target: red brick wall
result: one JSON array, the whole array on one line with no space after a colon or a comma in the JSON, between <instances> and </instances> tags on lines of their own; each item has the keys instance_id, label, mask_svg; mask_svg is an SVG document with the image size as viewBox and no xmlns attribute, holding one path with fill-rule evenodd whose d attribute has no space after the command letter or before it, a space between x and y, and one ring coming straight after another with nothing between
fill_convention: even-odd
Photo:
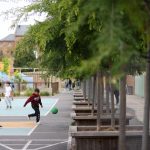
<instances>
[{"instance_id":1,"label":"red brick wall","mask_svg":"<svg viewBox=\"0 0 150 150\"><path fill-rule=\"evenodd\" d=\"M133 87L133 95L135 92L135 77L131 75L127 75L126 82L127 86L129 86Z\"/></svg>"}]
</instances>

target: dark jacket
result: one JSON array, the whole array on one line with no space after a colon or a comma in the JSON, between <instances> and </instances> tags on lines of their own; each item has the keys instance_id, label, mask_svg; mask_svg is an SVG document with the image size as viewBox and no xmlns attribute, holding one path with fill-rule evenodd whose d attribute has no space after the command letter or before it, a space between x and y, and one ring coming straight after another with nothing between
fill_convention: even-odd
<instances>
[{"instance_id":1,"label":"dark jacket","mask_svg":"<svg viewBox=\"0 0 150 150\"><path fill-rule=\"evenodd\" d=\"M31 105L34 106L39 106L39 103L42 107L42 104L41 99L39 94L37 94L33 93L26 102L25 101L24 107L29 103L31 102Z\"/></svg>"}]
</instances>

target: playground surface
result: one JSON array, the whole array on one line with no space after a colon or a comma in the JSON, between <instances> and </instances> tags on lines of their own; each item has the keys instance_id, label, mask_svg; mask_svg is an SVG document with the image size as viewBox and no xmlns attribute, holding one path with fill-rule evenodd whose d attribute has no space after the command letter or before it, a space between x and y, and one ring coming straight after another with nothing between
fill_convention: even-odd
<instances>
[{"instance_id":1,"label":"playground surface","mask_svg":"<svg viewBox=\"0 0 150 150\"><path fill-rule=\"evenodd\" d=\"M31 112L30 105L24 108L22 106L27 98L21 98L21 102L17 102L20 98L14 99L13 106L12 110L8 110L8 112L4 109L6 109L5 103L2 101L0 104L0 123L3 127L0 130L0 150L67 150L68 136L69 125L71 124L71 118L70 116L73 97L71 93L62 93L53 97L42 97L44 108L41 109L41 120L39 124L35 124L35 119L29 120L27 119L26 115ZM135 116L131 123L132 124L142 124L143 117L143 111L144 99L136 96L127 96L127 111L131 113ZM58 114L55 115L50 113L50 109L55 105L59 110ZM2 109L5 111L3 113ZM15 109L20 109L19 111Z\"/></svg>"},{"instance_id":2,"label":"playground surface","mask_svg":"<svg viewBox=\"0 0 150 150\"><path fill-rule=\"evenodd\" d=\"M12 105L12 109L8 109L6 110L5 102L2 100L0 103L0 125L4 126L0 129L0 150L67 150L68 134L69 126L71 121L70 114L71 110L72 98L71 94L63 94L63 93L53 97L42 97L43 106L44 107L40 109L41 111L41 120L39 124L35 124L35 118L28 120L27 115L28 114L34 112L31 108L30 104L25 108L23 108L23 105L26 99L27 98L15 98ZM58 114L54 115L49 111L56 105L57 106L59 110Z\"/></svg>"}]
</instances>

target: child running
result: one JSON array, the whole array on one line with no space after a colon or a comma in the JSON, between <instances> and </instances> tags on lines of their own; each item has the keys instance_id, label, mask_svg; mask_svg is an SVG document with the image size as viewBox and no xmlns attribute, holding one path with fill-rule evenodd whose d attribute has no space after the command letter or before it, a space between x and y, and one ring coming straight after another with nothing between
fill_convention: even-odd
<instances>
[{"instance_id":1,"label":"child running","mask_svg":"<svg viewBox=\"0 0 150 150\"><path fill-rule=\"evenodd\" d=\"M12 107L11 102L13 99L13 93L12 89L10 85L10 82L6 82L5 87L5 98L4 98L6 103L6 107L7 109L10 108L11 110Z\"/></svg>"},{"instance_id":2,"label":"child running","mask_svg":"<svg viewBox=\"0 0 150 150\"><path fill-rule=\"evenodd\" d=\"M40 96L40 91L37 87L34 91L34 92L25 103L24 106L25 108L27 104L31 102L31 105L33 109L35 112L36 113L30 114L28 116L29 120L31 116L32 117L36 117L36 122L38 123L40 120L40 113L39 104L42 108L43 107Z\"/></svg>"}]
</instances>

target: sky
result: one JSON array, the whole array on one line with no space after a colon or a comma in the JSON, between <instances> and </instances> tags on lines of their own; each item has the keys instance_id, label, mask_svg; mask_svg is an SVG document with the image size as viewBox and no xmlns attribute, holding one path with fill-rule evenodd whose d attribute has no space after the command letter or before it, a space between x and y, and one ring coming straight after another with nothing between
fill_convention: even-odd
<instances>
[{"instance_id":1,"label":"sky","mask_svg":"<svg viewBox=\"0 0 150 150\"><path fill-rule=\"evenodd\" d=\"M0 0L0 14L2 14L2 13L7 11L13 8L15 9L16 8L23 7L31 4L39 0ZM6 18L6 16L4 15L0 15L0 39L1 39L8 35L9 34L14 33L14 31L15 29L10 28L13 23L14 19L15 18ZM18 24L27 24L25 25L33 24L35 23L34 19L41 21L44 20L45 16L46 15L38 16L40 15L35 15L31 17L30 17L28 21L22 21Z\"/></svg>"}]
</instances>

